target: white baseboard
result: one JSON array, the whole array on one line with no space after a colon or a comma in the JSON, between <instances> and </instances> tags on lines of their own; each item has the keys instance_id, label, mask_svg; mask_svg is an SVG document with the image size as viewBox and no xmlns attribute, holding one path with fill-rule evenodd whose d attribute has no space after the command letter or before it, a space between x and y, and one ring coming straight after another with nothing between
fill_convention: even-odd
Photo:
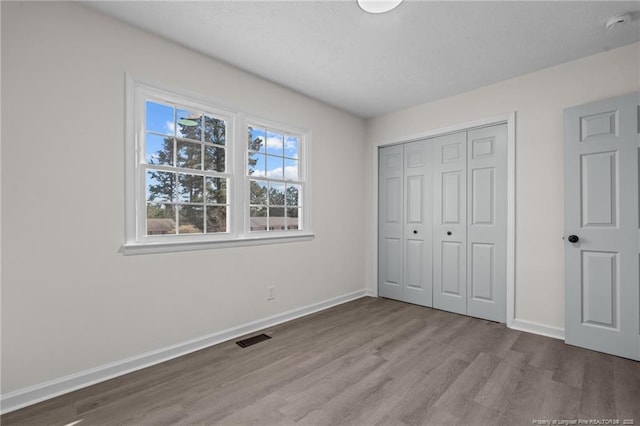
<instances>
[{"instance_id":1,"label":"white baseboard","mask_svg":"<svg viewBox=\"0 0 640 426\"><path fill-rule=\"evenodd\" d=\"M371 290L365 289L333 298L322 302L306 306L242 325L161 349L125 359L17 390L0 396L0 413L4 414L51 398L101 382L175 358L266 328L366 296L371 296Z\"/></svg>"},{"instance_id":2,"label":"white baseboard","mask_svg":"<svg viewBox=\"0 0 640 426\"><path fill-rule=\"evenodd\" d=\"M564 340L565 336L565 332L563 328L555 327L542 324L536 322L519 319L514 319L509 325L508 327L516 330L523 331L557 339Z\"/></svg>"}]
</instances>

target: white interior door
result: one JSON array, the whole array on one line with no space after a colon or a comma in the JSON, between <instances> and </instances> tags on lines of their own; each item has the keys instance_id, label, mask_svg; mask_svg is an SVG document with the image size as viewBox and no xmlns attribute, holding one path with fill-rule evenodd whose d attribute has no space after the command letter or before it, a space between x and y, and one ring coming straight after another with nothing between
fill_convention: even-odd
<instances>
[{"instance_id":1,"label":"white interior door","mask_svg":"<svg viewBox=\"0 0 640 426\"><path fill-rule=\"evenodd\" d=\"M467 133L467 261L467 315L499 322L506 322L506 282L507 176L507 124L471 130Z\"/></svg>"},{"instance_id":2,"label":"white interior door","mask_svg":"<svg viewBox=\"0 0 640 426\"><path fill-rule=\"evenodd\" d=\"M639 94L630 95L565 110L565 238L566 312L565 337L566 343L640 360L640 279L639 275L640 243L639 185L638 167L640 160L640 119Z\"/></svg>"},{"instance_id":3,"label":"white interior door","mask_svg":"<svg viewBox=\"0 0 640 426\"><path fill-rule=\"evenodd\" d=\"M433 208L433 307L462 314L467 314L467 286L466 282L467 272L467 248L466 225L467 221L466 192L467 181L466 162L466 132L461 132L431 139L433 154L432 166L434 183Z\"/></svg>"},{"instance_id":4,"label":"white interior door","mask_svg":"<svg viewBox=\"0 0 640 426\"><path fill-rule=\"evenodd\" d=\"M379 149L379 200L378 223L378 279L379 283L378 288L380 296L399 300L404 300L403 284L404 280L403 255L403 219L404 213L403 168L403 145L395 145Z\"/></svg>"},{"instance_id":5,"label":"white interior door","mask_svg":"<svg viewBox=\"0 0 640 426\"><path fill-rule=\"evenodd\" d=\"M404 279L403 283L404 301L425 306L432 306L432 246L431 242L432 234L432 174L430 169L431 157L430 150L431 146L426 140L404 144L405 199L404 248Z\"/></svg>"}]
</instances>

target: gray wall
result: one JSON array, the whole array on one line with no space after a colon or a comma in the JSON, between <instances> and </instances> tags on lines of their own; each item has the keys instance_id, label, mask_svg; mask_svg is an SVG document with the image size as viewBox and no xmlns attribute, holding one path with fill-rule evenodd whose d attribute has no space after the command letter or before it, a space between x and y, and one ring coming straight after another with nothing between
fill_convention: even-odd
<instances>
[{"instance_id":1,"label":"gray wall","mask_svg":"<svg viewBox=\"0 0 640 426\"><path fill-rule=\"evenodd\" d=\"M551 327L549 331L558 334L564 328L564 285L563 230L564 226L563 159L563 108L640 90L640 43L631 45L563 64L435 102L428 103L368 120L366 126L367 140L370 144L367 166L372 175L374 146L383 141L402 138L436 129L516 111L516 213L515 318L538 328ZM373 273L373 252L368 255L369 262L367 283ZM374 212L373 201L369 198L370 211ZM375 188L370 184L369 197ZM369 235L369 246L375 247Z\"/></svg>"},{"instance_id":2,"label":"gray wall","mask_svg":"<svg viewBox=\"0 0 640 426\"><path fill-rule=\"evenodd\" d=\"M77 4L58 2L2 2L2 394L88 369L364 289L364 216L368 213L364 200L364 124L363 120L113 20ZM313 221L316 238L311 242L125 257L118 252L124 240L124 137L125 73L221 101L272 120L312 130ZM277 285L276 301L267 302L267 284Z\"/></svg>"}]
</instances>

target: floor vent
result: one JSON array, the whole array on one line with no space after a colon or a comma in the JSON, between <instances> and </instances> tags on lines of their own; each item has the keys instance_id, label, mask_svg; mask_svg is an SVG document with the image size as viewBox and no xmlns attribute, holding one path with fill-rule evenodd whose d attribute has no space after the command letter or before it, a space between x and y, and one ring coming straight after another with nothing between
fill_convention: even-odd
<instances>
[{"instance_id":1,"label":"floor vent","mask_svg":"<svg viewBox=\"0 0 640 426\"><path fill-rule=\"evenodd\" d=\"M265 334L261 334L243 340L237 341L236 344L243 348L259 343L266 340L271 339L271 337Z\"/></svg>"}]
</instances>

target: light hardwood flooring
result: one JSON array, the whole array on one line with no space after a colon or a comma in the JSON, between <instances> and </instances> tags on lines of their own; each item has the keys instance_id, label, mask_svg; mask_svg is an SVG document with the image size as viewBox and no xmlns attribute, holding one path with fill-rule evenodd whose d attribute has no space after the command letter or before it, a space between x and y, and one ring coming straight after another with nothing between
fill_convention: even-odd
<instances>
[{"instance_id":1,"label":"light hardwood flooring","mask_svg":"<svg viewBox=\"0 0 640 426\"><path fill-rule=\"evenodd\" d=\"M246 425L444 425L449 424L472 425L531 425L536 420L615 420L632 419L640 425L640 363L566 345L562 341L507 329L504 325L394 301L366 297L265 330L273 339L242 349L232 341L1 416L1 425L66 425L79 420L78 426L133 424L137 425L202 424Z\"/></svg>"}]
</instances>

